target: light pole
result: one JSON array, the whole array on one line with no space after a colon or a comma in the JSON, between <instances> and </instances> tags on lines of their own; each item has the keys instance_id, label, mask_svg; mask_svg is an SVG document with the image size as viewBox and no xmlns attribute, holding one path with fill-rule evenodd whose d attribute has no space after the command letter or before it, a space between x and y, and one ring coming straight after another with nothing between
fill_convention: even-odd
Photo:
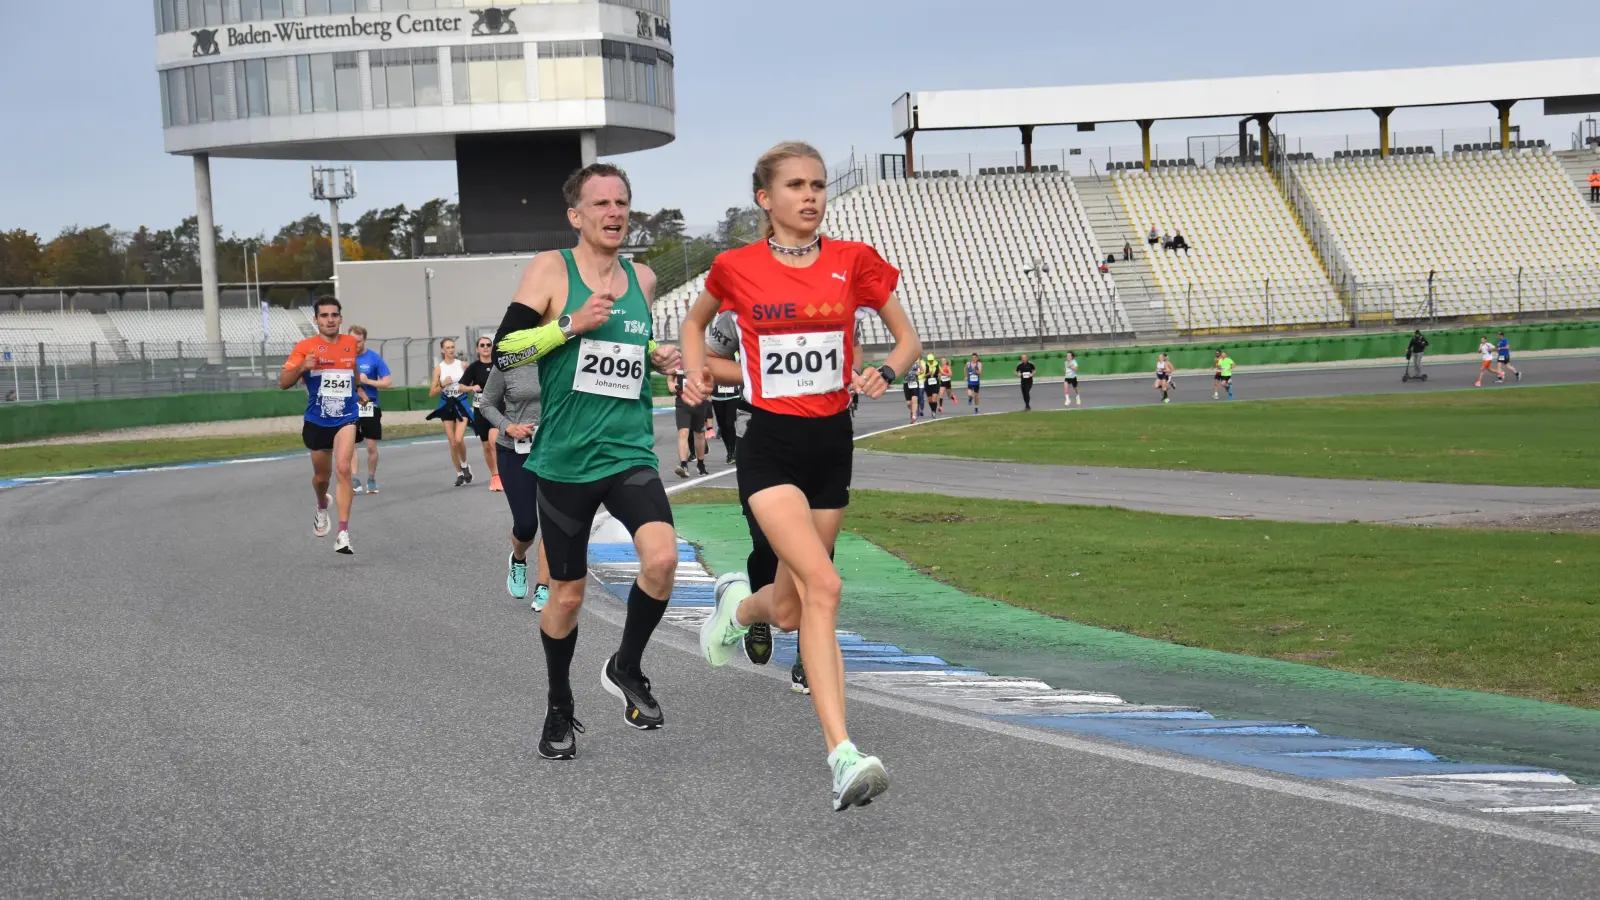
<instances>
[{"instance_id":1,"label":"light pole","mask_svg":"<svg viewBox=\"0 0 1600 900\"><path fill-rule=\"evenodd\" d=\"M339 287L337 267L341 260L341 237L338 205L340 201L354 198L356 194L356 181L353 168L345 167L340 169L312 166L312 199L328 201L330 206L331 247L332 273L335 297L339 296Z\"/></svg>"},{"instance_id":2,"label":"light pole","mask_svg":"<svg viewBox=\"0 0 1600 900\"><path fill-rule=\"evenodd\" d=\"M1042 260L1036 257L1030 267L1024 270L1024 274L1033 278L1035 282L1036 296L1036 329L1041 351L1045 346L1045 338L1043 324L1043 279L1050 271L1049 265Z\"/></svg>"},{"instance_id":3,"label":"light pole","mask_svg":"<svg viewBox=\"0 0 1600 900\"><path fill-rule=\"evenodd\" d=\"M430 341L434 335L431 290L431 284L436 271L431 267L425 267L424 271L425 279L425 299L427 334Z\"/></svg>"}]
</instances>

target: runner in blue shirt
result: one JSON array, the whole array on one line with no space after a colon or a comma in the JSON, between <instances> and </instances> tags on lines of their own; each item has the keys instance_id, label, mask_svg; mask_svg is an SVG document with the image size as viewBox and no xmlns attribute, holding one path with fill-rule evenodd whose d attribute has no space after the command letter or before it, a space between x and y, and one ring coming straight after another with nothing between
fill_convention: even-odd
<instances>
[{"instance_id":1,"label":"runner in blue shirt","mask_svg":"<svg viewBox=\"0 0 1600 900\"><path fill-rule=\"evenodd\" d=\"M1497 357L1499 365L1499 370L1497 376L1497 381L1503 381L1507 371L1512 372L1518 382L1521 378L1520 371L1510 364L1511 353L1508 339L1502 330L1498 333L1497 350Z\"/></svg>"},{"instance_id":2,"label":"runner in blue shirt","mask_svg":"<svg viewBox=\"0 0 1600 900\"><path fill-rule=\"evenodd\" d=\"M377 352L367 348L367 329L358 325L350 328L348 333L357 339L358 355L356 359L357 381L364 389L370 402L358 405L356 443L366 443L368 476L365 485L365 493L378 494L376 475L379 459L379 444L382 439L382 415L379 400L379 389L390 389L392 385L392 373L384 360ZM353 483L355 493L363 493L363 485L359 476L359 455L354 464Z\"/></svg>"}]
</instances>

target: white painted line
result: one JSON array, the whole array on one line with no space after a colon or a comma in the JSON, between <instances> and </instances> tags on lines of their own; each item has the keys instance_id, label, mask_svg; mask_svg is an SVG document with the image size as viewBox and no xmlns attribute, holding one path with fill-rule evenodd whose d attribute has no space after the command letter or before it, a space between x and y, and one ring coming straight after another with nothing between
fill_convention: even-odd
<instances>
[{"instance_id":1,"label":"white painted line","mask_svg":"<svg viewBox=\"0 0 1600 900\"><path fill-rule=\"evenodd\" d=\"M1575 784L1570 778L1563 774L1555 772L1499 772L1497 773L1476 773L1397 776L1383 778L1377 780L1389 782L1424 781L1433 782L1449 782L1453 781L1474 782L1501 782L1567 784Z\"/></svg>"}]
</instances>

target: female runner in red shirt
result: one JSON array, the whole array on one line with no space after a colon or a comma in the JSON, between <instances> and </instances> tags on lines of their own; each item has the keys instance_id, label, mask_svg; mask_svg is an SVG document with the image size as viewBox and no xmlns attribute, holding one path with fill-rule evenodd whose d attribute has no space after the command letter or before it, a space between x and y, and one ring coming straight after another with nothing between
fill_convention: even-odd
<instances>
[{"instance_id":1,"label":"female runner in red shirt","mask_svg":"<svg viewBox=\"0 0 1600 900\"><path fill-rule=\"evenodd\" d=\"M888 787L882 762L857 750L846 730L843 660L834 630L842 583L830 556L848 501L852 462L851 387L875 400L920 356L920 344L908 316L893 295L900 274L867 244L823 238L819 233L825 210L827 177L821 154L804 143L783 143L761 156L753 176L755 199L767 214L766 240L722 253L713 264L704 292L689 311L681 331L686 380L684 401L696 404L709 395L714 383L742 384L753 413L739 447L738 486L753 531L762 533L780 561L774 581L753 592L745 573L727 573L717 580L716 609L701 631L701 649L713 666L723 666L752 623L769 623L789 632L797 628L814 704L830 754L834 809L865 804ZM857 371L854 325L858 306L877 311L897 343L887 365ZM732 310L739 335L741 362L706 356L704 334L714 318L723 310Z\"/></svg>"}]
</instances>

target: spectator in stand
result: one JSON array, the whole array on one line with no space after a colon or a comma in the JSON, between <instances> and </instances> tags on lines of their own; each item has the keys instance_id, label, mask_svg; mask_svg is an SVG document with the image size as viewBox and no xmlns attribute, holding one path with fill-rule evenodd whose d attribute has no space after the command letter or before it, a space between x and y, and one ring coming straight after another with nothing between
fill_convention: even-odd
<instances>
[{"instance_id":1,"label":"spectator in stand","mask_svg":"<svg viewBox=\"0 0 1600 900\"><path fill-rule=\"evenodd\" d=\"M1172 247L1172 242L1170 234L1163 232L1161 235L1159 240L1163 250L1170 250Z\"/></svg>"},{"instance_id":2,"label":"spectator in stand","mask_svg":"<svg viewBox=\"0 0 1600 900\"><path fill-rule=\"evenodd\" d=\"M17 390L12 389L7 391L5 397L5 402L17 402L18 398Z\"/></svg>"},{"instance_id":3,"label":"spectator in stand","mask_svg":"<svg viewBox=\"0 0 1600 900\"><path fill-rule=\"evenodd\" d=\"M1101 274L1109 274L1109 267L1107 261L1101 261L1098 265L1098 269Z\"/></svg>"},{"instance_id":4,"label":"spectator in stand","mask_svg":"<svg viewBox=\"0 0 1600 900\"><path fill-rule=\"evenodd\" d=\"M1186 254L1189 246L1180 232L1175 231L1171 241L1171 249L1175 251L1183 250Z\"/></svg>"},{"instance_id":5,"label":"spectator in stand","mask_svg":"<svg viewBox=\"0 0 1600 900\"><path fill-rule=\"evenodd\" d=\"M1600 169L1593 169L1588 179L1589 189L1590 187L1589 198L1591 203L1600 203Z\"/></svg>"},{"instance_id":6,"label":"spectator in stand","mask_svg":"<svg viewBox=\"0 0 1600 900\"><path fill-rule=\"evenodd\" d=\"M1151 246L1155 246L1161 239L1156 226L1152 225L1148 234L1148 244Z\"/></svg>"},{"instance_id":7,"label":"spectator in stand","mask_svg":"<svg viewBox=\"0 0 1600 900\"><path fill-rule=\"evenodd\" d=\"M1131 261L1132 255L1132 251L1131 242L1125 241L1122 251L1122 257L1123 261Z\"/></svg>"}]
</instances>

